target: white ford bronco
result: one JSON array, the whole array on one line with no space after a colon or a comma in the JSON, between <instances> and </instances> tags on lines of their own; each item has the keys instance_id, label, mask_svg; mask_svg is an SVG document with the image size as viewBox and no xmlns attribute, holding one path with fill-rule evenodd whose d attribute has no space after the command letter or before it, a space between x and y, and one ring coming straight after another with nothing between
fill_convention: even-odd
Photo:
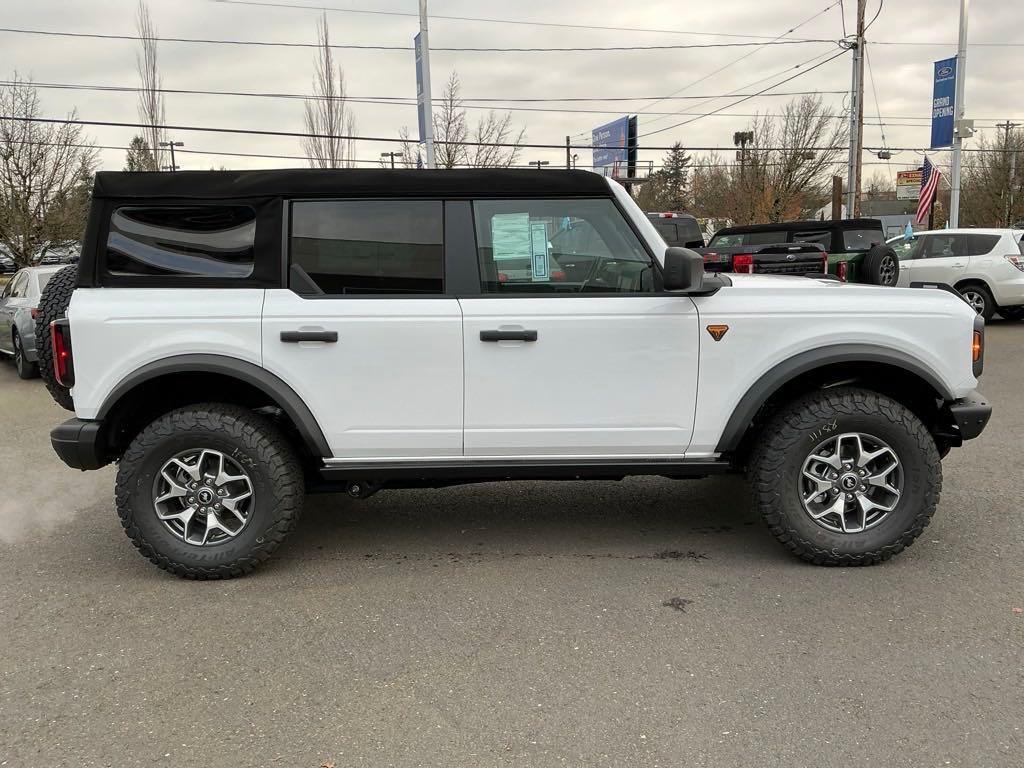
<instances>
[{"instance_id":1,"label":"white ford bronco","mask_svg":"<svg viewBox=\"0 0 1024 768\"><path fill-rule=\"evenodd\" d=\"M55 452L71 467L86 470L117 462L116 507L134 546L161 568L191 579L244 575L270 556L296 524L306 491L344 491L361 498L382 488L430 487L513 479L585 480L644 475L690 478L745 471L758 508L775 537L800 558L828 566L882 562L911 543L929 522L940 496L942 455L982 432L992 410L975 390L984 360L984 324L964 301L947 291L843 284L826 276L708 275L695 252L667 247L650 221L618 184L588 172L533 170L285 170L248 172L98 173L80 265L51 279L39 316L42 372L56 399L77 415L51 431Z\"/></svg>"}]
</instances>

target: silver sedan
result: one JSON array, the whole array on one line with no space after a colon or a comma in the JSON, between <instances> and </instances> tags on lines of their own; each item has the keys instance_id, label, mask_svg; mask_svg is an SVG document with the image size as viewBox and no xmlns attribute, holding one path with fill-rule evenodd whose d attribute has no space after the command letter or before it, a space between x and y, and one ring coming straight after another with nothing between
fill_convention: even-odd
<instances>
[{"instance_id":1,"label":"silver sedan","mask_svg":"<svg viewBox=\"0 0 1024 768\"><path fill-rule=\"evenodd\" d=\"M51 277L63 267L53 266L24 268L16 273L0 293L0 355L11 356L14 360L19 376L24 379L32 378L38 375L35 333L35 317L41 292Z\"/></svg>"}]
</instances>

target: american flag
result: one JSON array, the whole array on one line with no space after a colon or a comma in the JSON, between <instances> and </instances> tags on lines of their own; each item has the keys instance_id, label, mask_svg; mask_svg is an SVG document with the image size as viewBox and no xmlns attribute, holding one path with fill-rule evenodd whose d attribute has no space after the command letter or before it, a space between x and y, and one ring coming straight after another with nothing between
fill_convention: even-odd
<instances>
[{"instance_id":1,"label":"american flag","mask_svg":"<svg viewBox=\"0 0 1024 768\"><path fill-rule=\"evenodd\" d=\"M919 226L924 223L928 216L929 210L934 202L939 182L942 174L926 157L923 165L918 209L916 215L916 222Z\"/></svg>"}]
</instances>

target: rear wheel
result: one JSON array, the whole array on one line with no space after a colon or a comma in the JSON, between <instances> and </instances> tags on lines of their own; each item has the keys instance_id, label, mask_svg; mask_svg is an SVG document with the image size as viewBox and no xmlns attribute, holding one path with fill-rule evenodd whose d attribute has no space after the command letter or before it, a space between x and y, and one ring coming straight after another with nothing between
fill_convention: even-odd
<instances>
[{"instance_id":1,"label":"rear wheel","mask_svg":"<svg viewBox=\"0 0 1024 768\"><path fill-rule=\"evenodd\" d=\"M243 407L223 404L202 404L175 410L154 421L135 438L120 461L116 484L116 504L123 526L134 545L154 564L178 576L191 579L229 578L246 574L268 559L298 522L304 499L303 472L289 442L271 422Z\"/></svg>"},{"instance_id":2,"label":"rear wheel","mask_svg":"<svg viewBox=\"0 0 1024 768\"><path fill-rule=\"evenodd\" d=\"M783 408L766 427L750 461L749 476L758 508L775 537L801 559L821 565L869 565L884 561L911 544L930 522L941 491L941 464L935 442L923 423L906 407L882 395L862 389L839 387L812 394Z\"/></svg>"},{"instance_id":3,"label":"rear wheel","mask_svg":"<svg viewBox=\"0 0 1024 768\"><path fill-rule=\"evenodd\" d=\"M68 410L74 410L74 404L69 389L64 387L56 380L53 363L53 353L50 336L50 325L53 320L65 317L78 277L78 265L69 265L54 274L47 283L40 297L36 321L35 332L39 374L56 403Z\"/></svg>"},{"instance_id":4,"label":"rear wheel","mask_svg":"<svg viewBox=\"0 0 1024 768\"><path fill-rule=\"evenodd\" d=\"M26 358L20 334L15 330L12 338L14 357L14 361L18 375L22 379L30 379L35 378L39 375L37 363L29 362Z\"/></svg>"},{"instance_id":5,"label":"rear wheel","mask_svg":"<svg viewBox=\"0 0 1024 768\"><path fill-rule=\"evenodd\" d=\"M864 281L872 284L886 286L895 286L898 280L899 272L899 260L894 250L889 245L876 245L865 254L861 269Z\"/></svg>"},{"instance_id":6,"label":"rear wheel","mask_svg":"<svg viewBox=\"0 0 1024 768\"><path fill-rule=\"evenodd\" d=\"M986 287L978 284L969 284L959 288L960 293L976 312L987 321L991 319L995 312L995 303L993 297Z\"/></svg>"}]
</instances>

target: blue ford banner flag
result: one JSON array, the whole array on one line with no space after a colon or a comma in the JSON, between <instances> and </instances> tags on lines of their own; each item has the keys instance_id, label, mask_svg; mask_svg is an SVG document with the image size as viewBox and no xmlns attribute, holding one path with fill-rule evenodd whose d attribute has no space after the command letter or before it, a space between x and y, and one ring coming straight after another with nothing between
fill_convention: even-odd
<instances>
[{"instance_id":1,"label":"blue ford banner flag","mask_svg":"<svg viewBox=\"0 0 1024 768\"><path fill-rule=\"evenodd\" d=\"M934 62L934 76L932 110L931 139L930 148L935 149L950 147L953 143L954 133L956 75L957 61L955 57Z\"/></svg>"}]
</instances>

